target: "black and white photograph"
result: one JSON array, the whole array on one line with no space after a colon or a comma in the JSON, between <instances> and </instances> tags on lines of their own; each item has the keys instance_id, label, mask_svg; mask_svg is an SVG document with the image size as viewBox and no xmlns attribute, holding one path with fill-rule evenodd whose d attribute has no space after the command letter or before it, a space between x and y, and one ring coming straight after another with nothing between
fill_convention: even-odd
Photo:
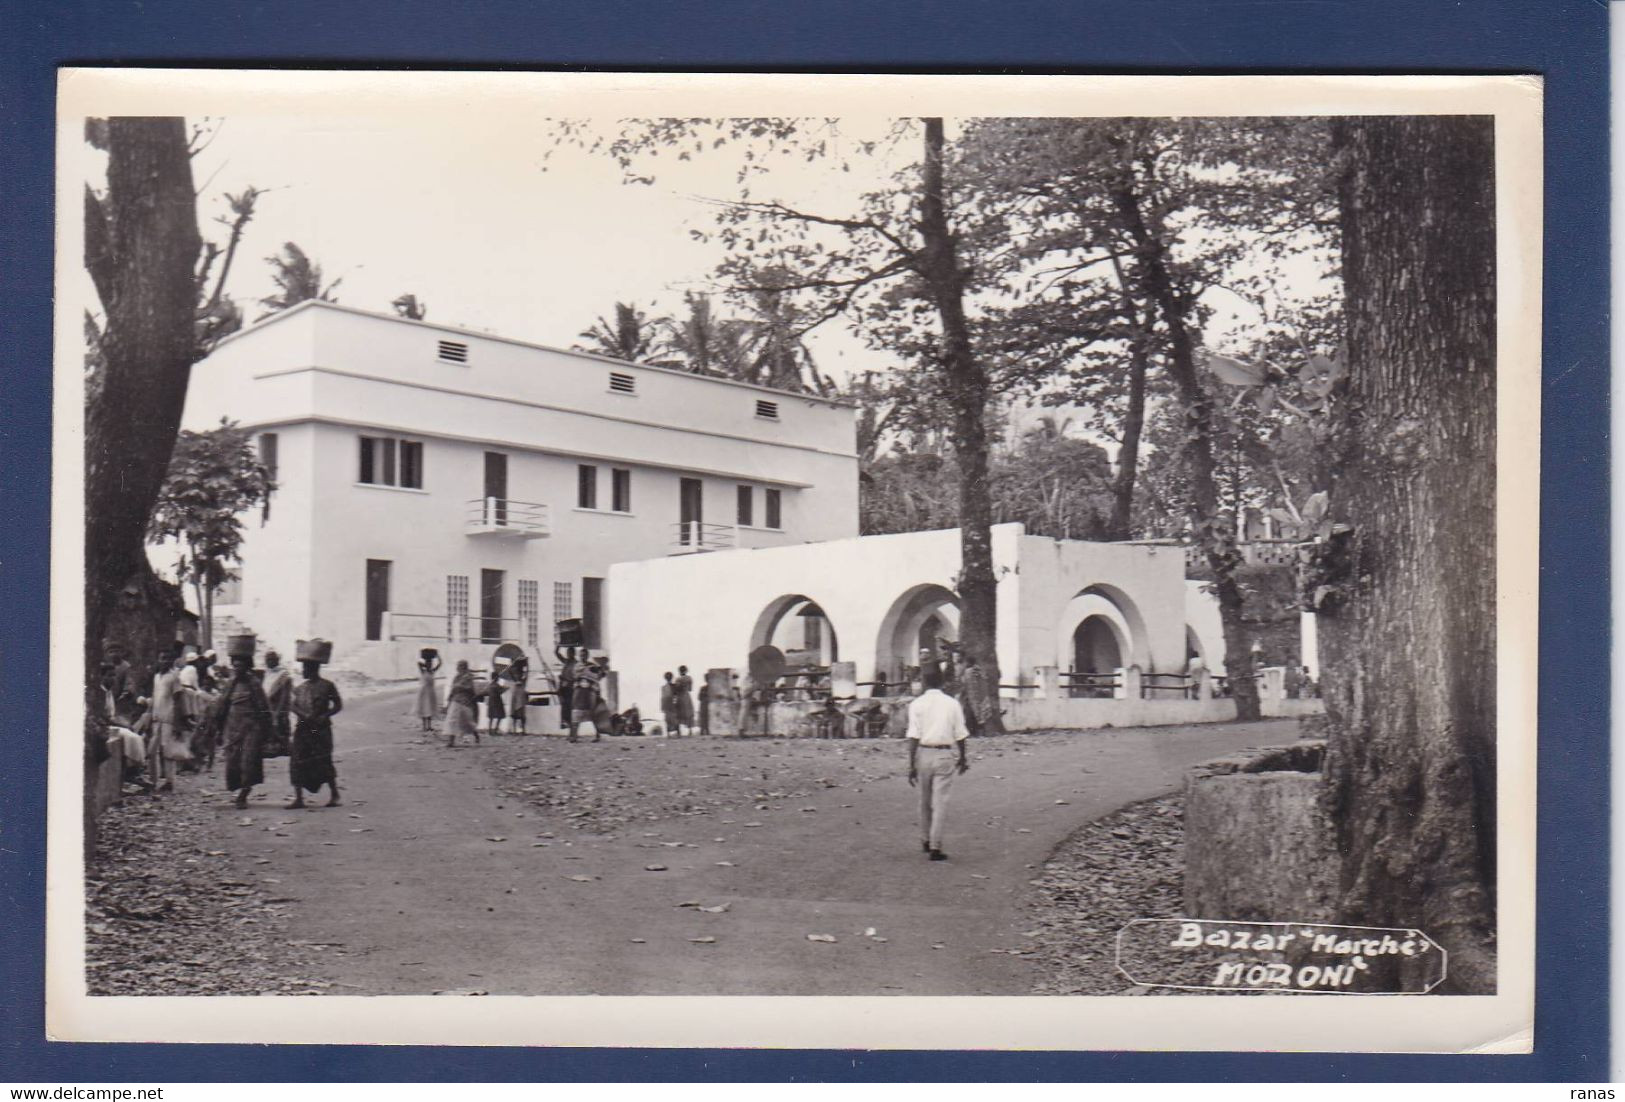
<instances>
[{"instance_id":1,"label":"black and white photograph","mask_svg":"<svg viewBox=\"0 0 1625 1102\"><path fill-rule=\"evenodd\" d=\"M51 1007L54 1034L81 1040L391 1040L413 1015L454 1043L667 1043L829 1041L875 1045L1527 1051L1532 1035L1535 633L1539 404L1540 84L1519 78L930 78L75 70L62 77L53 649Z\"/></svg>"}]
</instances>

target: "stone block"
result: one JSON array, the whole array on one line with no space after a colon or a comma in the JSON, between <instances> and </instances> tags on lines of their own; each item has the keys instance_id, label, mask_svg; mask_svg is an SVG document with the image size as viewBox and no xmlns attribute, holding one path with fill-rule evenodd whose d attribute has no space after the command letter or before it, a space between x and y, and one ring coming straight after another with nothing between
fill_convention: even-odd
<instances>
[{"instance_id":1,"label":"stone block","mask_svg":"<svg viewBox=\"0 0 1625 1102\"><path fill-rule=\"evenodd\" d=\"M1321 774L1290 768L1294 763L1319 762L1320 748L1303 743L1246 757L1222 759L1197 768L1188 778L1185 814L1185 908L1187 917L1239 921L1334 921L1339 866L1331 827L1320 805Z\"/></svg>"}]
</instances>

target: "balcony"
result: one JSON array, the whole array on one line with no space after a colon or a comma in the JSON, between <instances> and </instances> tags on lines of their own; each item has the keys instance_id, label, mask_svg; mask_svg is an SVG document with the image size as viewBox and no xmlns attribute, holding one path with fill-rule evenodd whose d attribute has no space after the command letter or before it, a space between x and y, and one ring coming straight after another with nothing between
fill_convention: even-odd
<instances>
[{"instance_id":1,"label":"balcony","mask_svg":"<svg viewBox=\"0 0 1625 1102\"><path fill-rule=\"evenodd\" d=\"M465 534L470 536L527 539L547 538L550 534L548 506L542 504L497 497L485 497L469 500L465 514Z\"/></svg>"},{"instance_id":2,"label":"balcony","mask_svg":"<svg viewBox=\"0 0 1625 1102\"><path fill-rule=\"evenodd\" d=\"M740 546L738 526L725 524L694 521L679 522L672 524L672 538L670 554L676 555L710 551L730 550Z\"/></svg>"}]
</instances>

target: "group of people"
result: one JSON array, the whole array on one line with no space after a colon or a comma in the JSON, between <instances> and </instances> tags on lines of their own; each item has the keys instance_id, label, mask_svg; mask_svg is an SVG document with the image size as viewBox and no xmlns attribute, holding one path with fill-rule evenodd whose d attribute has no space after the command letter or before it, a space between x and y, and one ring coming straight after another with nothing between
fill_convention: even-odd
<instances>
[{"instance_id":1,"label":"group of people","mask_svg":"<svg viewBox=\"0 0 1625 1102\"><path fill-rule=\"evenodd\" d=\"M419 687L415 710L425 732L433 732L435 719L444 714L448 747L456 745L461 737L480 742L479 708L484 707L486 735L499 735L506 719L509 733L526 734L529 703L529 659L518 655L483 681L466 660L457 661L442 708L436 676L443 664L436 650L424 648L418 661ZM567 729L569 742L578 742L580 725L591 723L595 741L614 729L615 721L602 688L609 669L606 656L593 657L585 648L569 647L554 648L560 665L556 677L561 725Z\"/></svg>"},{"instance_id":2,"label":"group of people","mask_svg":"<svg viewBox=\"0 0 1625 1102\"><path fill-rule=\"evenodd\" d=\"M676 677L669 671L664 673L659 702L667 736L680 736L698 733L693 688L693 680L686 665L679 665Z\"/></svg>"},{"instance_id":3,"label":"group of people","mask_svg":"<svg viewBox=\"0 0 1625 1102\"><path fill-rule=\"evenodd\" d=\"M526 734L529 703L529 660L521 654L497 672L484 684L479 684L467 661L458 661L443 708L440 700L437 675L444 663L434 648L424 648L418 662L419 688L415 709L424 732L433 732L435 720L444 714L451 746L460 734L479 740L478 711L482 701L485 708L487 735L501 734L503 720L508 721L510 734Z\"/></svg>"},{"instance_id":4,"label":"group of people","mask_svg":"<svg viewBox=\"0 0 1625 1102\"><path fill-rule=\"evenodd\" d=\"M127 780L154 794L172 790L177 772L212 772L218 755L224 758L225 781L238 807L245 807L253 789L264 783L264 759L287 756L294 797L289 807L304 807L304 793L330 788L330 806L340 802L333 756L332 718L344 707L337 686L321 676L322 660L302 660L303 679L296 684L275 650L266 651L264 669L255 668L252 644L241 644L220 667L213 652L181 647L146 678L137 674L121 647L111 647L101 672L104 700L99 718L108 740L121 742Z\"/></svg>"}]
</instances>

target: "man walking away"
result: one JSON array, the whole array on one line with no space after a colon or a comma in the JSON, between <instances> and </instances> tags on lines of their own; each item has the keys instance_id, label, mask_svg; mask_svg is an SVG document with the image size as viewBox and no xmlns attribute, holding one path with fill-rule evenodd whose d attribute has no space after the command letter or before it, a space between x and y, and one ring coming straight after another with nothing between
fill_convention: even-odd
<instances>
[{"instance_id":1,"label":"man walking away","mask_svg":"<svg viewBox=\"0 0 1625 1102\"><path fill-rule=\"evenodd\" d=\"M940 669L928 666L922 673L924 690L909 706L906 732L910 753L908 781L919 789L922 847L933 861L947 860L942 844L948 795L955 777L968 770L965 741L969 733L960 703L942 692L942 675Z\"/></svg>"}]
</instances>

